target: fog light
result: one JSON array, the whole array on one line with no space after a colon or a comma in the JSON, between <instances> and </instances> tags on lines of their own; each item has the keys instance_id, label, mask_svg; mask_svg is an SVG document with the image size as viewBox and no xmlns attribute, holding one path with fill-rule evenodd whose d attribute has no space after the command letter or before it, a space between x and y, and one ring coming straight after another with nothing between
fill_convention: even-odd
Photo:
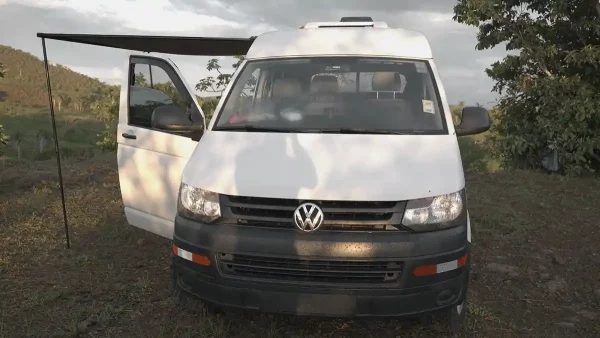
<instances>
[{"instance_id":1,"label":"fog light","mask_svg":"<svg viewBox=\"0 0 600 338\"><path fill-rule=\"evenodd\" d=\"M441 306L446 305L450 303L456 299L456 295L453 291L449 290L443 290L443 291L439 293L436 299L437 304Z\"/></svg>"}]
</instances>

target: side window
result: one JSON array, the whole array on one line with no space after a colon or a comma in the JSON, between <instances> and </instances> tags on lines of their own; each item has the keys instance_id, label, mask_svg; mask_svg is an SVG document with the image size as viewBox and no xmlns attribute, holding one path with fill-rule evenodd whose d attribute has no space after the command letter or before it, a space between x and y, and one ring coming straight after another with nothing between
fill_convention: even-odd
<instances>
[{"instance_id":1,"label":"side window","mask_svg":"<svg viewBox=\"0 0 600 338\"><path fill-rule=\"evenodd\" d=\"M252 74L250 78L247 80L245 84L241 95L242 97L253 96L255 95L259 77L260 77L260 68L257 68Z\"/></svg>"},{"instance_id":2,"label":"side window","mask_svg":"<svg viewBox=\"0 0 600 338\"><path fill-rule=\"evenodd\" d=\"M154 110L158 107L165 105L178 105L182 110L186 111L188 106L186 98L188 95L179 91L173 82L175 81L162 67L152 64L136 63L131 65L129 103L129 125L147 128L151 128L151 117Z\"/></svg>"},{"instance_id":3,"label":"side window","mask_svg":"<svg viewBox=\"0 0 600 338\"><path fill-rule=\"evenodd\" d=\"M261 71L259 67L253 71L251 75L245 82L244 86L239 94L237 105L238 109L242 114L247 114L251 111L253 106L255 102L255 98L257 95L257 86Z\"/></svg>"}]
</instances>

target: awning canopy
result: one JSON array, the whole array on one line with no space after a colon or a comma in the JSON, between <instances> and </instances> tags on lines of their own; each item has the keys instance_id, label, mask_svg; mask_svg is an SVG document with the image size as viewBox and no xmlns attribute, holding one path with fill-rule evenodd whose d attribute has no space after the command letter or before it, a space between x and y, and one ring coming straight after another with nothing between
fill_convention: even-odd
<instances>
[{"instance_id":1,"label":"awning canopy","mask_svg":"<svg viewBox=\"0 0 600 338\"><path fill-rule=\"evenodd\" d=\"M194 37L172 36L151 36L129 35L104 35L82 34L70 34L38 33L37 36L41 38L93 45L146 52L153 52L170 54L187 55L222 56L246 55L255 37L245 38Z\"/></svg>"}]
</instances>

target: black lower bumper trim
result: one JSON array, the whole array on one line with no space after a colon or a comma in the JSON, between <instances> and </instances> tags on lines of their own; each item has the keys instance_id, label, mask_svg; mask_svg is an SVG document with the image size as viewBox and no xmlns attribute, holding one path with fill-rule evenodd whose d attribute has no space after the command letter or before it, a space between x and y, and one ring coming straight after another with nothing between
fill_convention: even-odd
<instances>
[{"instance_id":1,"label":"black lower bumper trim","mask_svg":"<svg viewBox=\"0 0 600 338\"><path fill-rule=\"evenodd\" d=\"M206 224L189 220L178 216L175 221L173 243L179 248L208 258L211 264L203 266L180 257L174 256L174 270L178 286L185 291L207 302L222 306L258 310L266 312L306 315L344 317L378 317L401 316L433 311L451 307L462 303L467 290L470 261L470 246L467 240L467 224L448 229L423 233L413 233L317 232L308 234L278 229L253 228L219 224ZM390 283L356 282L324 280L304 280L282 278L282 274L271 273L274 267L290 269L300 267L306 270L305 262L317 262L322 260L346 262L360 261L367 262L392 261L402 267ZM256 270L256 274L250 276L223 269L221 259L236 255L259 260L265 269ZM417 267L448 263L459 259L466 254L468 258L465 266L440 273L424 276L415 276L414 271ZM298 261L304 262L297 266Z\"/></svg>"},{"instance_id":2,"label":"black lower bumper trim","mask_svg":"<svg viewBox=\"0 0 600 338\"><path fill-rule=\"evenodd\" d=\"M347 317L388 317L405 316L441 310L460 304L464 299L468 285L468 270L464 270L461 274L454 278L437 283L415 289L391 290L388 294L380 292L372 294L349 289L337 290L298 288L293 291L287 290L256 288L249 284L245 287L239 285L233 286L214 283L190 269L175 263L176 285L182 290L208 303L223 307L239 308L271 313L318 316Z\"/></svg>"}]
</instances>

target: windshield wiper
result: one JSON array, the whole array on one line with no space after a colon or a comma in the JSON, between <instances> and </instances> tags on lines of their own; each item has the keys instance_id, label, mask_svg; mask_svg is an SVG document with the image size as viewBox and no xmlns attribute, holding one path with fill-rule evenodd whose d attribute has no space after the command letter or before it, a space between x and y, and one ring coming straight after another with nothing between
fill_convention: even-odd
<instances>
[{"instance_id":1,"label":"windshield wiper","mask_svg":"<svg viewBox=\"0 0 600 338\"><path fill-rule=\"evenodd\" d=\"M322 129L318 128L298 129L271 127L263 127L245 124L246 125L235 125L215 127L213 130L218 131L237 131L260 132L269 132L292 133L326 133L349 134L379 134L402 135L422 134L424 131L416 130L408 132L389 130L374 130L362 128L328 128Z\"/></svg>"},{"instance_id":2,"label":"windshield wiper","mask_svg":"<svg viewBox=\"0 0 600 338\"><path fill-rule=\"evenodd\" d=\"M304 132L301 130L285 128L267 127L262 127L250 125L246 124L247 125L238 125L224 126L216 127L212 130L219 131L238 131L261 132L276 132L287 133Z\"/></svg>"},{"instance_id":3,"label":"windshield wiper","mask_svg":"<svg viewBox=\"0 0 600 338\"><path fill-rule=\"evenodd\" d=\"M404 135L410 135L410 133L398 131L388 130L373 130L361 128L341 128L337 129L322 129L318 132L327 133L352 134L383 134Z\"/></svg>"}]
</instances>

